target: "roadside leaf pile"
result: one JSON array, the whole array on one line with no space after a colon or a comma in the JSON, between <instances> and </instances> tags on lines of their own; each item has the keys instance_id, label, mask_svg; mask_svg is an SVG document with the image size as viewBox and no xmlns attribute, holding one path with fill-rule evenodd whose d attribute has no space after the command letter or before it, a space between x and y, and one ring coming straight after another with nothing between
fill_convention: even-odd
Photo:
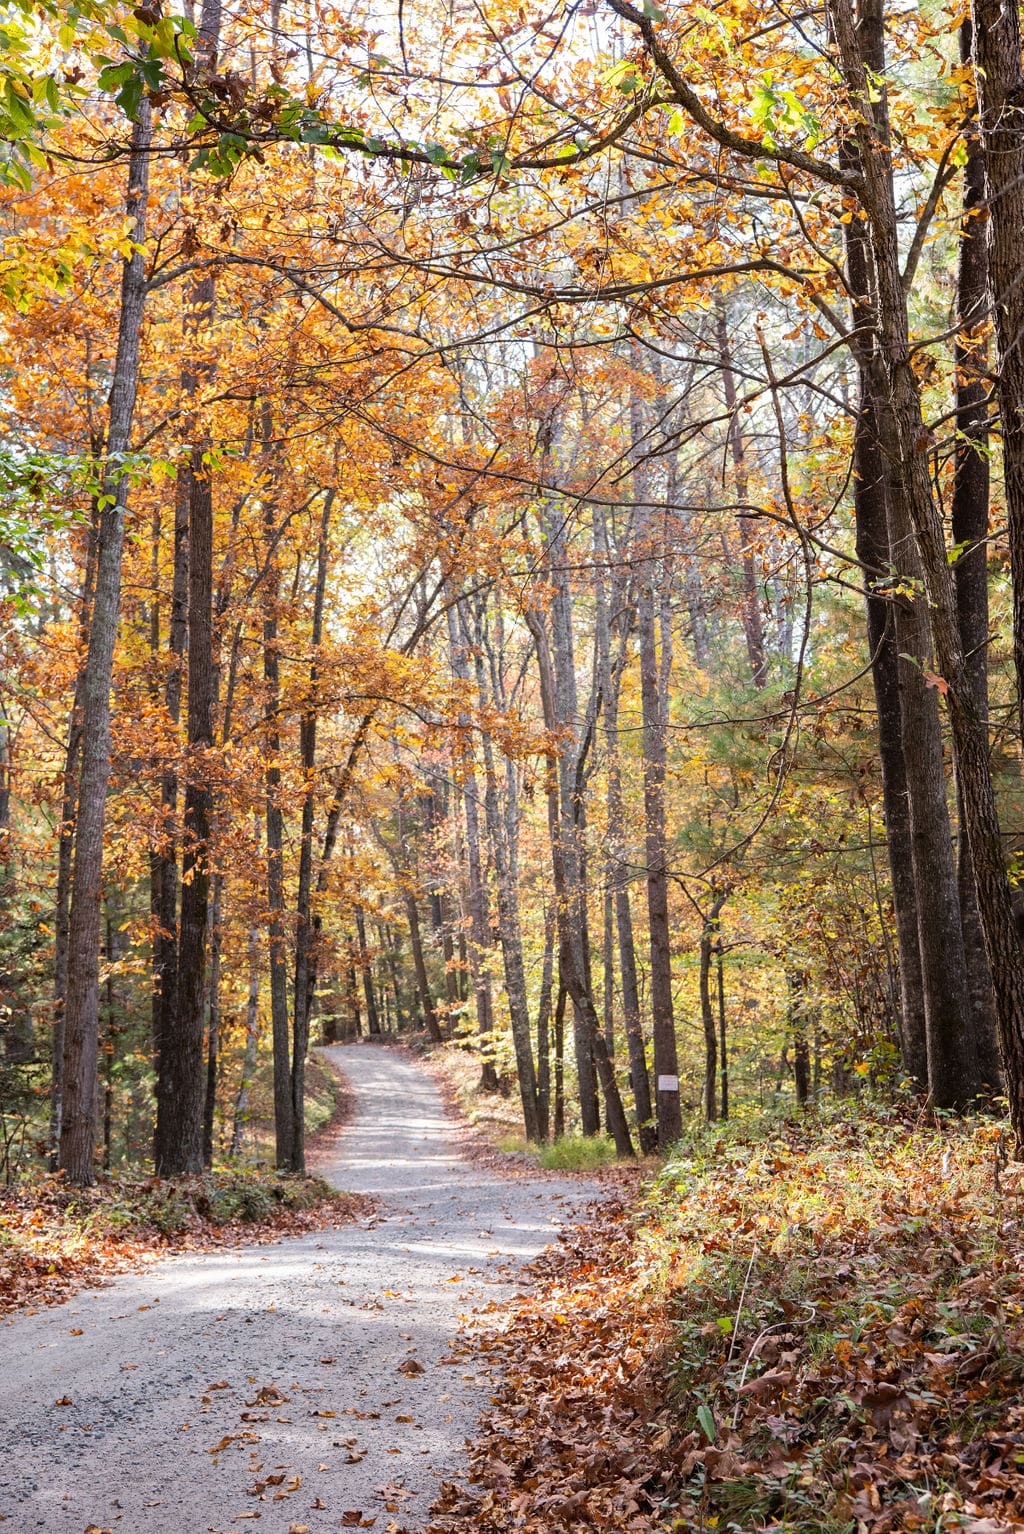
<instances>
[{"instance_id":1,"label":"roadside leaf pile","mask_svg":"<svg viewBox=\"0 0 1024 1534\"><path fill-rule=\"evenodd\" d=\"M480 1346L507 1371L484 1436L474 1448L470 1488L444 1487L434 1530L561 1534L562 1530L761 1529L888 1531L962 1529L981 1534L1024 1529L1024 1168L1010 1164L996 1124L932 1126L866 1108L859 1124L821 1118L758 1127L756 1134L718 1130L670 1163L629 1225L624 1207L609 1208L541 1265L536 1295L517 1300L506 1327L481 1337Z\"/></svg>"},{"instance_id":2,"label":"roadside leaf pile","mask_svg":"<svg viewBox=\"0 0 1024 1534\"><path fill-rule=\"evenodd\" d=\"M58 1177L47 1177L0 1190L0 1314L62 1302L76 1291L160 1255L237 1243L270 1241L339 1224L370 1211L372 1200L336 1192L318 1177L295 1177L260 1171L225 1171L172 1180L141 1179L112 1174L90 1189L71 1188Z\"/></svg>"}]
</instances>

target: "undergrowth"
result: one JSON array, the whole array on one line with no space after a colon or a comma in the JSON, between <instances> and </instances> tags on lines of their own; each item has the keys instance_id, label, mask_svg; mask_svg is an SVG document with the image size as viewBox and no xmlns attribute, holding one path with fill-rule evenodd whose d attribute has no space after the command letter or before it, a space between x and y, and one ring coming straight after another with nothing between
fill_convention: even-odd
<instances>
[{"instance_id":1,"label":"undergrowth","mask_svg":"<svg viewBox=\"0 0 1024 1534\"><path fill-rule=\"evenodd\" d=\"M538 1282L477 1344L503 1371L474 1453L471 1486L445 1485L433 1529L494 1534L577 1534L596 1531L790 1531L794 1534L887 1534L896 1530L1004 1534L1024 1529L1024 1167L1008 1165L1002 1129L988 1120L925 1125L914 1113L859 1104L855 1121L835 1111L699 1132L677 1149L637 1207L604 1205L534 1269Z\"/></svg>"},{"instance_id":2,"label":"undergrowth","mask_svg":"<svg viewBox=\"0 0 1024 1534\"><path fill-rule=\"evenodd\" d=\"M0 1190L0 1314L22 1307L59 1302L79 1288L161 1252L190 1249L311 1230L357 1216L366 1201L336 1191L320 1178L293 1176L262 1169L229 1168L176 1179L141 1178L119 1173L105 1174L94 1188L82 1189L65 1184L60 1176L29 1177L13 1188Z\"/></svg>"},{"instance_id":3,"label":"undergrowth","mask_svg":"<svg viewBox=\"0 0 1024 1534\"><path fill-rule=\"evenodd\" d=\"M1024 1513L1024 1409L1017 1400L1024 1377L1024 1295L1021 1168L1007 1168L1001 1128L990 1121L925 1127L893 1112L862 1110L856 1120L828 1114L775 1126L766 1137L720 1130L679 1151L652 1188L637 1239L638 1270L671 1318L672 1340L663 1360L668 1402L663 1415L679 1477L678 1527L832 1529L935 1529Z\"/></svg>"}]
</instances>

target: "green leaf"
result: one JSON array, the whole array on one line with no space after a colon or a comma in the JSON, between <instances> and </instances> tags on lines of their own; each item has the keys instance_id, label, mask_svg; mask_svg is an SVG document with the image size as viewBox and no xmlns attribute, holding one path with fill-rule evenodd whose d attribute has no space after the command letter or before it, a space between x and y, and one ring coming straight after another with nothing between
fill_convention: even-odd
<instances>
[{"instance_id":1,"label":"green leaf","mask_svg":"<svg viewBox=\"0 0 1024 1534\"><path fill-rule=\"evenodd\" d=\"M697 1414L698 1422L709 1444L714 1444L717 1434L717 1427L714 1416L709 1406L705 1402L698 1405Z\"/></svg>"}]
</instances>

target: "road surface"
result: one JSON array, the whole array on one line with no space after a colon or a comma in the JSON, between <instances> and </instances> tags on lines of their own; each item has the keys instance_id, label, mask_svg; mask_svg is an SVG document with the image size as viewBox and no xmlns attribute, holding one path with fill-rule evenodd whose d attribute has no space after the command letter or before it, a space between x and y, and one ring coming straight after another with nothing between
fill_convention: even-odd
<instances>
[{"instance_id":1,"label":"road surface","mask_svg":"<svg viewBox=\"0 0 1024 1534\"><path fill-rule=\"evenodd\" d=\"M487 1395L482 1370L471 1354L452 1347L461 1319L507 1298L519 1265L542 1249L592 1192L578 1182L505 1177L462 1160L437 1087L415 1063L395 1050L355 1044L330 1050L354 1092L354 1113L324 1173L339 1188L376 1195L380 1211L374 1219L279 1243L169 1259L46 1311L0 1323L0 1534L83 1534L90 1528L133 1534L286 1534L295 1529L320 1534L372 1518L375 1534L423 1526L440 1480L457 1474Z\"/></svg>"}]
</instances>

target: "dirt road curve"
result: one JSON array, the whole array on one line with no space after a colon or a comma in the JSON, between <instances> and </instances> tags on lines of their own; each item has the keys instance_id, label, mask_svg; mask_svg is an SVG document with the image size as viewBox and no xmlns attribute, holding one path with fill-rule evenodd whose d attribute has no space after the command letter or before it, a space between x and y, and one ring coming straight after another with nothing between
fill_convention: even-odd
<instances>
[{"instance_id":1,"label":"dirt road curve","mask_svg":"<svg viewBox=\"0 0 1024 1534\"><path fill-rule=\"evenodd\" d=\"M380 1196L380 1219L278 1244L170 1260L45 1312L0 1323L0 1534L84 1534L89 1525L126 1534L287 1534L294 1528L320 1534L351 1524L357 1510L381 1534L391 1525L414 1530L426 1521L438 1481L458 1469L486 1395L476 1363L451 1351L460 1316L502 1298L519 1263L538 1252L586 1195L578 1183L505 1179L461 1161L435 1085L414 1064L396 1052L359 1045L332 1050L353 1087L357 1107L328 1174L339 1187Z\"/></svg>"}]
</instances>

